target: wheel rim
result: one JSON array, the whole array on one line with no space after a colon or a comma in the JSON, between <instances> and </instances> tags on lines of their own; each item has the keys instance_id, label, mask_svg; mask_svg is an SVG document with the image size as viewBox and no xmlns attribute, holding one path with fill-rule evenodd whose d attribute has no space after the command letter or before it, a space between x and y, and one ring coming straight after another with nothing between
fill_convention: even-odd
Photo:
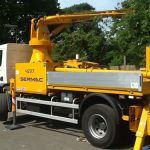
<instances>
[{"instance_id":1,"label":"wheel rim","mask_svg":"<svg viewBox=\"0 0 150 150\"><path fill-rule=\"evenodd\" d=\"M98 114L96 114L92 115L89 119L88 126L90 132L93 137L98 139L102 138L106 135L107 129L107 123L103 116L102 116Z\"/></svg>"}]
</instances>

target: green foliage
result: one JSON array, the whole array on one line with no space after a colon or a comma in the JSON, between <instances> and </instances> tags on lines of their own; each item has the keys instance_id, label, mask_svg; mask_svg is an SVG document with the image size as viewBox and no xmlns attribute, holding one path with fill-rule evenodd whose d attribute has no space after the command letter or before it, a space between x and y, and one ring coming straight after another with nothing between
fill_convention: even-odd
<instances>
[{"instance_id":1,"label":"green foliage","mask_svg":"<svg viewBox=\"0 0 150 150\"><path fill-rule=\"evenodd\" d=\"M63 60L71 59L75 58L76 53L77 54L80 54L80 59L83 60L93 61L97 62L101 64L105 64L105 54L107 50L107 45L104 33L103 32L99 26L99 22L102 21L101 18L96 18L92 21L84 22L76 24L75 24L69 28L64 32L59 35L55 40L57 43L57 47L53 52L53 56L56 61ZM64 11L67 11L67 13L78 12L85 12L94 10L93 7L92 7L86 3L82 3L84 4L76 5L75 5L69 8L64 9Z\"/></svg>"},{"instance_id":2,"label":"green foliage","mask_svg":"<svg viewBox=\"0 0 150 150\"><path fill-rule=\"evenodd\" d=\"M49 1L49 0L7 0L1 0L0 5L0 15L1 13L0 22L0 42L1 44L15 41L15 36L11 36L10 31L10 29L5 27L5 24L14 24L18 26L18 40L21 42L27 42L28 44L30 33L29 34L30 30L31 19L42 15L49 15L57 13L59 10L59 5L58 0Z\"/></svg>"},{"instance_id":3,"label":"green foliage","mask_svg":"<svg viewBox=\"0 0 150 150\"><path fill-rule=\"evenodd\" d=\"M131 12L122 18L121 20L119 19L114 20L114 24L111 30L109 42L110 44L111 51L115 52L113 53L109 53L112 58L111 64L118 62L114 60L118 57L125 55L127 56L127 63L129 64L133 64L138 66L142 66L144 65L145 57L145 47L149 45L150 43L149 37L150 31L150 1L148 0L125 0L122 4L123 9L124 8L131 9ZM123 63L123 58L122 61L118 63ZM116 55L114 58L114 53L116 53Z\"/></svg>"},{"instance_id":4,"label":"green foliage","mask_svg":"<svg viewBox=\"0 0 150 150\"><path fill-rule=\"evenodd\" d=\"M80 59L83 60L95 61L100 63L104 63L104 58L106 47L107 49L106 41L102 32L100 33L97 32L93 30L89 31L88 33L83 30L77 30L79 31L75 31L70 34L69 32L65 32L60 35L57 39L57 41L59 41L56 49L55 50L54 56L55 60L64 60L76 58L75 57L76 54L80 54Z\"/></svg>"},{"instance_id":5,"label":"green foliage","mask_svg":"<svg viewBox=\"0 0 150 150\"><path fill-rule=\"evenodd\" d=\"M103 20L100 18L96 18L92 21L75 24L66 30L58 36L53 38L54 42L56 42L57 46L53 53L55 60L63 60L75 58L75 54L79 53L81 60L86 60L98 62L101 64L118 65L123 65L123 57L126 56L127 60L127 64L131 64L139 66L144 66L145 60L145 47L150 44L149 36L150 32L150 0L125 0L122 3L122 8L131 9L131 12L119 19L116 18L111 21L114 23L110 23L110 20ZM0 15L1 13L0 22L0 44L11 42L15 42L15 35L11 35L11 30L5 27L5 24L13 24L18 26L18 41L28 43L30 34L30 22L32 18L37 17L43 15L50 15L58 13L56 12L65 13L72 13L92 11L95 9L87 3L84 3L70 7L60 10L58 0L48 1L50 0L1 0L0 7ZM100 23L102 23L108 26L104 29Z\"/></svg>"},{"instance_id":6,"label":"green foliage","mask_svg":"<svg viewBox=\"0 0 150 150\"><path fill-rule=\"evenodd\" d=\"M81 12L85 12L95 10L95 8L94 8L90 5L87 3L82 3L78 5L74 5L70 7L66 8L65 8L61 11L64 13L68 13L66 14L70 13Z\"/></svg>"}]
</instances>

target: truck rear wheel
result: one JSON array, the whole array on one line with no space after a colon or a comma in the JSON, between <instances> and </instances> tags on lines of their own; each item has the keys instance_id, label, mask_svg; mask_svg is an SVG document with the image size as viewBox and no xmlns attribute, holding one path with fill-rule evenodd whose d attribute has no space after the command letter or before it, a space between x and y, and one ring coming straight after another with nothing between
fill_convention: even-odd
<instances>
[{"instance_id":1,"label":"truck rear wheel","mask_svg":"<svg viewBox=\"0 0 150 150\"><path fill-rule=\"evenodd\" d=\"M113 110L110 106L103 104L97 104L90 107L84 112L82 120L82 127L85 135L88 141L93 145L97 147L103 148L107 148L111 146L114 142L116 137L116 127L115 114Z\"/></svg>"},{"instance_id":2,"label":"truck rear wheel","mask_svg":"<svg viewBox=\"0 0 150 150\"><path fill-rule=\"evenodd\" d=\"M8 117L8 110L7 97L6 93L0 93L0 121L6 121Z\"/></svg>"}]
</instances>

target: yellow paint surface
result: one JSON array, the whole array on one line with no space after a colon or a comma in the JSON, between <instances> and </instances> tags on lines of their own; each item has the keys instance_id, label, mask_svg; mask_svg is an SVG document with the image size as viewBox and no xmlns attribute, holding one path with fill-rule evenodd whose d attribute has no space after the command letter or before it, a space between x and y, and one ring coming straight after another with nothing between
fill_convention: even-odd
<instances>
[{"instance_id":1,"label":"yellow paint surface","mask_svg":"<svg viewBox=\"0 0 150 150\"><path fill-rule=\"evenodd\" d=\"M46 80L46 63L20 63L16 64L16 91L19 92L29 93L40 94L45 94L47 93Z\"/></svg>"}]
</instances>

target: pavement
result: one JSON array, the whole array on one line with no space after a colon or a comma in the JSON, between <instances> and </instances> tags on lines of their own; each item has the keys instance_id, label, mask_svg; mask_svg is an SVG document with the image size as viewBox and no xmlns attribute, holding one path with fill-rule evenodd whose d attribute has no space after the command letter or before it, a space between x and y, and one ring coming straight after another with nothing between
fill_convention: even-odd
<instances>
[{"instance_id":1,"label":"pavement","mask_svg":"<svg viewBox=\"0 0 150 150\"><path fill-rule=\"evenodd\" d=\"M27 115L19 115L17 118L17 122L22 125L23 125L24 128L19 129L15 130L9 130L5 128L6 125L10 125L13 121L1 122L0 125L0 150L102 150L102 149L94 147L88 143L84 136L82 131L78 125L56 121L49 120L31 116ZM134 145L134 136L130 135L131 136L124 136L120 139L118 141L115 147L111 148L111 150L131 150L133 145ZM11 118L11 113L10 116Z\"/></svg>"}]
</instances>

